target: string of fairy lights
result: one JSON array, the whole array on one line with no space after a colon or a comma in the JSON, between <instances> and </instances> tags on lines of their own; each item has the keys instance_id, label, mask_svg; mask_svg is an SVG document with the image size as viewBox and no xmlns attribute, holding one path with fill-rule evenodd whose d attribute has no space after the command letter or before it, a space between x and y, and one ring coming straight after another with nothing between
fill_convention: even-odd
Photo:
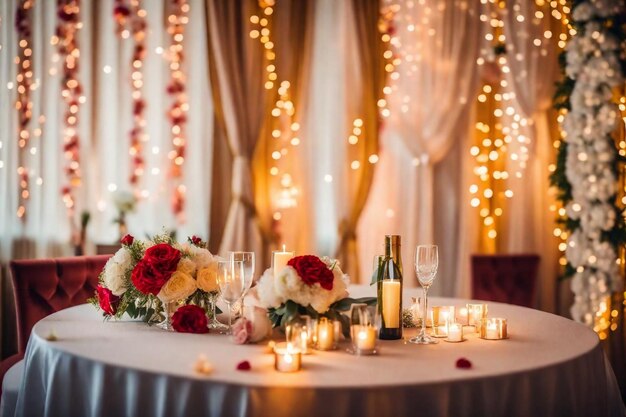
<instances>
[{"instance_id":1,"label":"string of fairy lights","mask_svg":"<svg viewBox=\"0 0 626 417\"><path fill-rule=\"evenodd\" d=\"M73 219L76 204L75 191L81 184L80 149L80 143L78 130L80 105L85 102L82 86L78 77L80 53L78 38L78 31L83 27L80 18L80 0L58 0L58 20L56 40L59 54L62 60L63 73L61 94L66 108L63 117L64 126L63 133L63 149L66 160L65 171L67 178L67 183L62 189L62 196L69 218Z\"/></svg>"},{"instance_id":2,"label":"string of fairy lights","mask_svg":"<svg viewBox=\"0 0 626 417\"><path fill-rule=\"evenodd\" d=\"M515 194L509 185L509 179L522 179L529 157L529 150L532 145L527 131L533 128L533 120L523 117L516 103L516 97L511 80L511 68L506 52L506 36L503 29L505 24L502 16L507 3L503 0L480 0L486 7L479 18L487 27L484 34L486 47L481 50L481 55L477 60L478 66L490 66L485 72L495 79L485 80L477 97L476 107L478 118L475 123L474 145L470 149L470 155L475 159L473 171L475 179L470 186L470 205L478 210L483 230L488 240L486 244L491 251L495 250L501 217L506 207L506 200L513 198ZM520 24L530 19L534 25L541 26L543 19L555 19L561 24L557 34L548 29L544 31L543 36L533 39L533 47L538 48L541 55L545 56L554 42L560 49L564 48L569 34L567 17L569 10L565 0L547 2L543 0L536 0L533 15L525 16L519 3L513 4L514 21ZM521 61L526 57L519 51L514 58ZM558 36L558 42L553 41L554 36ZM517 73L517 77L526 75ZM518 35L523 36L516 28Z\"/></svg>"},{"instance_id":3,"label":"string of fairy lights","mask_svg":"<svg viewBox=\"0 0 626 417\"><path fill-rule=\"evenodd\" d=\"M180 224L185 221L185 200L186 188L182 181L183 177L183 167L185 159L187 114L189 110L186 88L186 77L183 70L184 58L183 44L185 28L189 20L188 14L190 7L186 0L170 0L170 13L167 18L167 32L170 36L170 43L166 56L169 62L170 76L170 81L167 87L167 93L172 97L172 103L167 113L171 126L172 148L167 154L171 162L170 169L170 177L173 184L172 209Z\"/></svg>"},{"instance_id":4,"label":"string of fairy lights","mask_svg":"<svg viewBox=\"0 0 626 417\"><path fill-rule=\"evenodd\" d=\"M275 45L272 39L272 17L275 4L274 0L260 0L258 3L262 13L250 16L250 21L252 28L249 33L250 38L258 40L264 49L265 67L265 75L264 88L269 91L276 89L273 106L270 112L272 117L270 125L271 134L270 151L272 162L269 167L272 208L272 218L277 222L281 220L284 210L296 207L298 203L299 190L294 180L292 164L287 160L291 150L301 144L299 133L300 125L295 118L296 110L291 94L291 82L285 79L279 81L279 77L276 66L276 58Z\"/></svg>"},{"instance_id":5,"label":"string of fairy lights","mask_svg":"<svg viewBox=\"0 0 626 417\"><path fill-rule=\"evenodd\" d=\"M20 0L17 9L15 23L18 42L18 53L14 61L17 68L16 82L17 94L15 105L18 115L18 136L17 140L18 148L17 168L19 191L17 216L23 223L26 219L27 203L30 197L29 170L27 163L27 150L31 137L30 125L33 115L33 103L31 96L33 85L32 50L32 11L34 4L34 0Z\"/></svg>"}]
</instances>

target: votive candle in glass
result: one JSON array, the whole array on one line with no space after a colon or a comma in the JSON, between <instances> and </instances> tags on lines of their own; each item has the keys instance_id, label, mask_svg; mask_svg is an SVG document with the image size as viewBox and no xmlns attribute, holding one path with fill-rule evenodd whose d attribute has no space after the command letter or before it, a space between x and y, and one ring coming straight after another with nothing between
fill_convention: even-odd
<instances>
[{"instance_id":1,"label":"votive candle in glass","mask_svg":"<svg viewBox=\"0 0 626 417\"><path fill-rule=\"evenodd\" d=\"M480 331L480 338L488 340L499 340L507 338L507 320L503 318L485 318L481 320Z\"/></svg>"},{"instance_id":2,"label":"votive candle in glass","mask_svg":"<svg viewBox=\"0 0 626 417\"><path fill-rule=\"evenodd\" d=\"M460 323L450 322L452 323L448 323L447 337L446 341L451 342L461 342L464 340L463 337L463 325Z\"/></svg>"},{"instance_id":3,"label":"votive candle in glass","mask_svg":"<svg viewBox=\"0 0 626 417\"><path fill-rule=\"evenodd\" d=\"M457 317L456 315L457 322L467 326L468 322L468 308L466 307L460 307L457 311Z\"/></svg>"},{"instance_id":4,"label":"votive candle in glass","mask_svg":"<svg viewBox=\"0 0 626 417\"><path fill-rule=\"evenodd\" d=\"M279 343L274 347L275 363L275 369L280 372L298 372L302 366L301 350L289 343Z\"/></svg>"},{"instance_id":5,"label":"votive candle in glass","mask_svg":"<svg viewBox=\"0 0 626 417\"><path fill-rule=\"evenodd\" d=\"M468 314L468 325L476 327L476 332L480 332L480 326L481 320L487 316L487 304L467 304Z\"/></svg>"},{"instance_id":6,"label":"votive candle in glass","mask_svg":"<svg viewBox=\"0 0 626 417\"><path fill-rule=\"evenodd\" d=\"M316 348L319 350L331 350L335 349L336 345L335 338L335 329L334 322L323 316L317 323L317 337Z\"/></svg>"},{"instance_id":7,"label":"votive candle in glass","mask_svg":"<svg viewBox=\"0 0 626 417\"><path fill-rule=\"evenodd\" d=\"M376 340L377 332L375 326L361 325L351 325L351 335L354 353L358 355L370 355L376 353Z\"/></svg>"},{"instance_id":8,"label":"votive candle in glass","mask_svg":"<svg viewBox=\"0 0 626 417\"><path fill-rule=\"evenodd\" d=\"M434 306L432 309L432 335L436 337L446 337L448 333L448 322L454 322L455 312L455 306Z\"/></svg>"}]
</instances>

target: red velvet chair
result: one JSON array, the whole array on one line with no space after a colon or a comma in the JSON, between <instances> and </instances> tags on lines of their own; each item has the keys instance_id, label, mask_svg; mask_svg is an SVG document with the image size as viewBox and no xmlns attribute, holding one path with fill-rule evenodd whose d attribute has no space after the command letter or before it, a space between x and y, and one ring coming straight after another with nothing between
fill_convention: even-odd
<instances>
[{"instance_id":1,"label":"red velvet chair","mask_svg":"<svg viewBox=\"0 0 626 417\"><path fill-rule=\"evenodd\" d=\"M540 259L538 255L531 254L525 255L473 255L471 259L472 267L472 297L476 299L507 303L529 307L533 307L537 275Z\"/></svg>"},{"instance_id":2,"label":"red velvet chair","mask_svg":"<svg viewBox=\"0 0 626 417\"><path fill-rule=\"evenodd\" d=\"M2 383L5 373L15 364L23 358L32 328L39 320L59 310L84 303L89 298L93 296L97 286L99 274L111 255L85 256L68 258L16 260L10 263L16 310L18 341L18 353L6 359L0 363L0 394L2 390Z\"/></svg>"}]
</instances>

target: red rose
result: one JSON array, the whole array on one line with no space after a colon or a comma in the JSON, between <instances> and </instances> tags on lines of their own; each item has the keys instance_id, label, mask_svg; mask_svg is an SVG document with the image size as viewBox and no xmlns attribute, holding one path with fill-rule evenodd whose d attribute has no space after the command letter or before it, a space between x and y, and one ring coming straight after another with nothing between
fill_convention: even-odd
<instances>
[{"instance_id":1,"label":"red rose","mask_svg":"<svg viewBox=\"0 0 626 417\"><path fill-rule=\"evenodd\" d=\"M332 290L333 286L334 275L327 265L316 256L308 255L303 256L297 256L288 261L287 265L293 267L304 282L310 286L319 283L321 287L327 290Z\"/></svg>"},{"instance_id":2,"label":"red rose","mask_svg":"<svg viewBox=\"0 0 626 417\"><path fill-rule=\"evenodd\" d=\"M123 245L130 246L134 242L134 238L132 235L128 234L126 234L120 241L121 244Z\"/></svg>"},{"instance_id":3,"label":"red rose","mask_svg":"<svg viewBox=\"0 0 626 417\"><path fill-rule=\"evenodd\" d=\"M182 255L180 251L165 243L161 243L148 248L145 253L143 260L151 265L158 270L170 275L175 272Z\"/></svg>"},{"instance_id":4,"label":"red rose","mask_svg":"<svg viewBox=\"0 0 626 417\"><path fill-rule=\"evenodd\" d=\"M175 272L182 255L180 251L167 244L163 243L151 247L147 249L142 260L138 262L132 272L131 279L136 288L143 293L157 295L165 283L170 279L171 275Z\"/></svg>"},{"instance_id":5,"label":"red rose","mask_svg":"<svg viewBox=\"0 0 626 417\"><path fill-rule=\"evenodd\" d=\"M187 305L179 308L172 316L172 326L177 332L192 333L207 333L209 330L207 326L208 322L205 312L202 308L194 305Z\"/></svg>"},{"instance_id":6,"label":"red rose","mask_svg":"<svg viewBox=\"0 0 626 417\"><path fill-rule=\"evenodd\" d=\"M116 311L117 304L120 298L116 296L107 288L101 285L97 285L97 296L99 303L100 308L108 315L114 315Z\"/></svg>"},{"instance_id":7,"label":"red rose","mask_svg":"<svg viewBox=\"0 0 626 417\"><path fill-rule=\"evenodd\" d=\"M193 245L198 246L202 245L202 239L199 237L194 235L194 236L191 237L190 240Z\"/></svg>"}]
</instances>

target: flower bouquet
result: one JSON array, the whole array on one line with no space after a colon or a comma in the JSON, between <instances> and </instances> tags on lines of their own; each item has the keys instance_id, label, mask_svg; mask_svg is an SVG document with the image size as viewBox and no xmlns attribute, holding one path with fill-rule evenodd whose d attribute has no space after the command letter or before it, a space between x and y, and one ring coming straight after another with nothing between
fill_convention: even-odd
<instances>
[{"instance_id":1,"label":"flower bouquet","mask_svg":"<svg viewBox=\"0 0 626 417\"><path fill-rule=\"evenodd\" d=\"M132 318L143 318L147 323L165 318L168 322L172 304L185 305L192 305L202 309L206 315L215 315L214 302L217 291L216 275L217 259L206 249L206 245L201 239L194 236L187 243L179 244L169 235L158 235L147 241L141 241L127 234L121 241L122 246L107 263L100 275L95 297L89 301L103 311L105 318L121 318L125 313ZM182 323L198 314L198 309L184 309L176 321ZM180 317L187 314L191 317Z\"/></svg>"},{"instance_id":2,"label":"flower bouquet","mask_svg":"<svg viewBox=\"0 0 626 417\"><path fill-rule=\"evenodd\" d=\"M257 296L261 305L266 308L273 327L284 327L287 322L299 315L308 315L315 319L322 317L338 320L342 323L343 332L347 335L349 330L349 318L342 313L348 311L353 303L361 303L372 305L376 304L376 298L368 297L357 299L350 298L347 290L348 278L341 270L337 261L325 257L321 258L311 255L293 257L281 271L275 276L272 269L266 270L260 280L256 288Z\"/></svg>"}]
</instances>

